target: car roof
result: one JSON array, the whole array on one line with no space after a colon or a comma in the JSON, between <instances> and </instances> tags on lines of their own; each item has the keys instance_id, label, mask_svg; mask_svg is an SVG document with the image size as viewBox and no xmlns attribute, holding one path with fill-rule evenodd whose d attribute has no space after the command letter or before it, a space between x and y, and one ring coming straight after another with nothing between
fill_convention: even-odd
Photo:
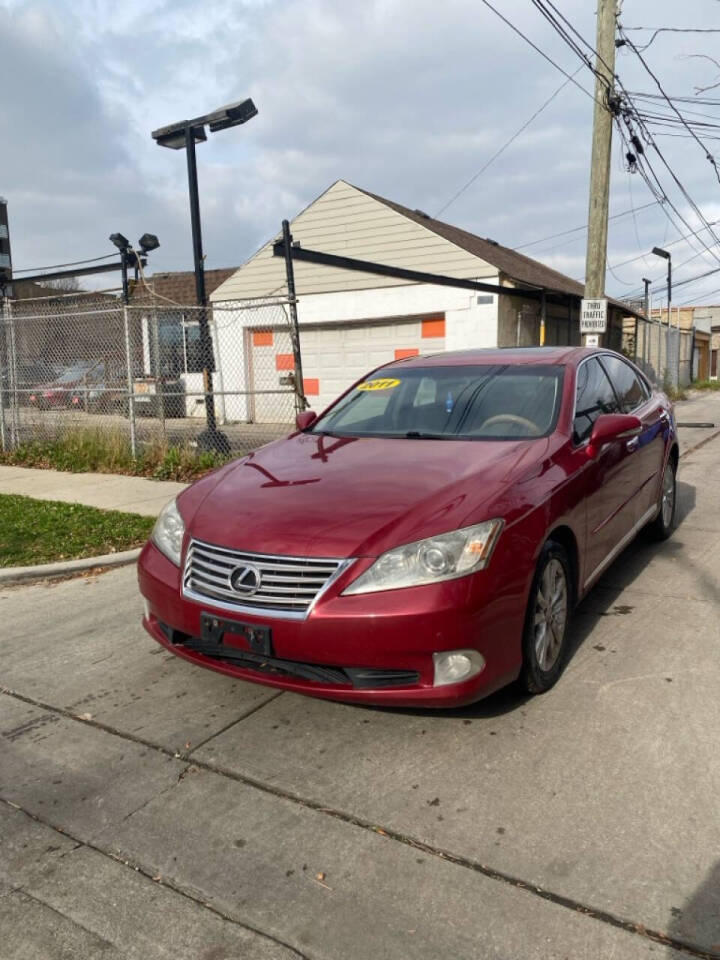
<instances>
[{"instance_id":1,"label":"car roof","mask_svg":"<svg viewBox=\"0 0 720 960\"><path fill-rule=\"evenodd\" d=\"M416 367L443 366L495 365L574 364L585 356L605 351L574 346L554 346L546 347L493 348L453 351L415 356L394 361L384 366L383 369Z\"/></svg>"}]
</instances>

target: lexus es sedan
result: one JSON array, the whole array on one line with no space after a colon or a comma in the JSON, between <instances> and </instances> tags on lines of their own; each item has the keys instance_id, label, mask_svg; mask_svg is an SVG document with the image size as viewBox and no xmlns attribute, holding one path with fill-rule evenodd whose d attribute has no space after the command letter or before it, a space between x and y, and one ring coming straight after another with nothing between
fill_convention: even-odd
<instances>
[{"instance_id":1,"label":"lexus es sedan","mask_svg":"<svg viewBox=\"0 0 720 960\"><path fill-rule=\"evenodd\" d=\"M646 526L659 538L669 537L675 521L678 446L673 407L624 356L605 350L566 347L456 352L401 360L372 371L319 416L307 411L298 415L296 432L206 476L165 507L139 560L139 585L145 600L144 626L155 640L180 657L238 678L320 697L375 704L452 707L468 704L517 679L529 693L545 692L556 682L567 659L571 610L637 533Z\"/></svg>"}]
</instances>

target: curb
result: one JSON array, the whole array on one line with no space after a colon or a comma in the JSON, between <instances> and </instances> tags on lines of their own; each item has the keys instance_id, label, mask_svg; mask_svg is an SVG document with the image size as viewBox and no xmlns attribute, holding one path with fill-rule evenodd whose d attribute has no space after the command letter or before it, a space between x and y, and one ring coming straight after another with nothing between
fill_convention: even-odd
<instances>
[{"instance_id":1,"label":"curb","mask_svg":"<svg viewBox=\"0 0 720 960\"><path fill-rule=\"evenodd\" d=\"M111 567L127 565L135 562L139 556L142 548L134 549L116 553L24 567L12 567L4 569L0 568L0 586L30 580L62 577L99 567Z\"/></svg>"},{"instance_id":2,"label":"curb","mask_svg":"<svg viewBox=\"0 0 720 960\"><path fill-rule=\"evenodd\" d=\"M711 441L720 436L720 429L717 429L690 447L686 448L680 455L681 459L691 454Z\"/></svg>"}]
</instances>

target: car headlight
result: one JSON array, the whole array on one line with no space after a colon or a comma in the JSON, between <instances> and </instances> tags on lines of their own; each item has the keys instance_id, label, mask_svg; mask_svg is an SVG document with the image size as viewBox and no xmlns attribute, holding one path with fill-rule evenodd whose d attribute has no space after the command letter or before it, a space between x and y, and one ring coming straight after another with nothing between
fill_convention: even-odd
<instances>
[{"instance_id":1,"label":"car headlight","mask_svg":"<svg viewBox=\"0 0 720 960\"><path fill-rule=\"evenodd\" d=\"M503 524L503 519L495 519L401 546L382 554L371 566L343 591L344 596L426 584L457 578L482 569L487 566Z\"/></svg>"},{"instance_id":2,"label":"car headlight","mask_svg":"<svg viewBox=\"0 0 720 960\"><path fill-rule=\"evenodd\" d=\"M161 511L156 522L151 535L151 540L166 557L179 566L181 562L182 543L185 529L185 525L177 507L176 500L172 499Z\"/></svg>"}]
</instances>

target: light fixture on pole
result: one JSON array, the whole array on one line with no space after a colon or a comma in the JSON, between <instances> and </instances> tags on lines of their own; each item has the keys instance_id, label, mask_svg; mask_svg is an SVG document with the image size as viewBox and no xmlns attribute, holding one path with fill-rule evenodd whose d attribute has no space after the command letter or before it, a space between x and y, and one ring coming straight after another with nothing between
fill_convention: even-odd
<instances>
[{"instance_id":1,"label":"light fixture on pole","mask_svg":"<svg viewBox=\"0 0 720 960\"><path fill-rule=\"evenodd\" d=\"M668 265L667 270L667 297L668 303L667 305L668 313L666 339L666 368L668 380L670 375L669 365L670 359L670 330L671 308L672 278L672 264L671 253L662 248L655 247L651 250L653 254L666 260ZM679 379L679 362L677 374ZM679 341L679 332L678 334L678 343Z\"/></svg>"},{"instance_id":2,"label":"light fixture on pole","mask_svg":"<svg viewBox=\"0 0 720 960\"><path fill-rule=\"evenodd\" d=\"M110 235L109 239L116 246L120 253L122 274L123 299L126 305L129 301L128 266L134 266L137 280L137 270L139 264L145 265L147 253L158 248L160 244L157 236L147 233L143 234L138 243L140 250L140 255L138 255L127 238L119 232Z\"/></svg>"},{"instance_id":3,"label":"light fixture on pole","mask_svg":"<svg viewBox=\"0 0 720 960\"><path fill-rule=\"evenodd\" d=\"M177 150L186 149L193 249L193 254L197 303L200 307L199 316L200 347L207 428L197 437L198 448L213 450L225 454L230 452L230 445L226 435L217 430L212 375L214 368L214 355L207 314L207 297L205 285L195 145L207 140L206 127L215 132L243 124L259 112L250 98L229 104L203 116L162 127L152 132L152 136L158 145Z\"/></svg>"}]
</instances>

